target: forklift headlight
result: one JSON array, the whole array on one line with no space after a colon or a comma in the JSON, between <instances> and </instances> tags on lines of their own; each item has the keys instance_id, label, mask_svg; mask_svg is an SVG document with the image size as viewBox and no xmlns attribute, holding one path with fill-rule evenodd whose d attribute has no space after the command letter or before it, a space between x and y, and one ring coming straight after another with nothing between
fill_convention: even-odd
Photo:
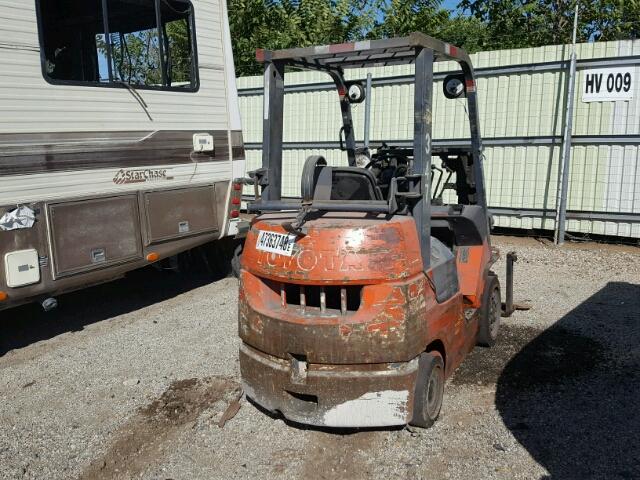
<instances>
[{"instance_id":1,"label":"forklift headlight","mask_svg":"<svg viewBox=\"0 0 640 480\"><path fill-rule=\"evenodd\" d=\"M443 86L444 94L446 98L453 99L457 98L461 96L465 93L464 78L462 75L456 74L454 75L449 75L445 78L443 82Z\"/></svg>"},{"instance_id":2,"label":"forklift headlight","mask_svg":"<svg viewBox=\"0 0 640 480\"><path fill-rule=\"evenodd\" d=\"M361 83L357 82L348 82L347 85L347 97L349 102L353 104L362 103L365 99L365 89Z\"/></svg>"}]
</instances>

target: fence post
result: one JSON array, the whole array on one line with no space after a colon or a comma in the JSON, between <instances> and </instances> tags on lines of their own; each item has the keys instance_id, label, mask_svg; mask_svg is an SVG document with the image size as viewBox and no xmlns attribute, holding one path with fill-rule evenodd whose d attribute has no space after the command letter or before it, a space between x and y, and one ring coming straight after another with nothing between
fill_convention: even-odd
<instances>
[{"instance_id":1,"label":"fence post","mask_svg":"<svg viewBox=\"0 0 640 480\"><path fill-rule=\"evenodd\" d=\"M576 3L573 30L572 48L570 60L569 78L567 92L568 98L567 98L564 130L563 135L563 148L560 163L560 182L556 204L556 219L554 240L556 245L563 245L565 238L566 216L570 160L571 154L573 112L576 69L576 44L578 13L578 3Z\"/></svg>"},{"instance_id":2,"label":"fence post","mask_svg":"<svg viewBox=\"0 0 640 480\"><path fill-rule=\"evenodd\" d=\"M371 108L372 78L372 74L368 72L366 80L366 99L365 108L364 131L364 147L369 149L370 139L370 130L371 112Z\"/></svg>"}]
</instances>

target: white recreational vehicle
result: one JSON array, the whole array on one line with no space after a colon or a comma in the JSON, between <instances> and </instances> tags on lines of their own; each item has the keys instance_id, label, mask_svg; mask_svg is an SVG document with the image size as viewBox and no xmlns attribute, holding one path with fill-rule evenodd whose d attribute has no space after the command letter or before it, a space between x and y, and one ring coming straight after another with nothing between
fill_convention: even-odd
<instances>
[{"instance_id":1,"label":"white recreational vehicle","mask_svg":"<svg viewBox=\"0 0 640 480\"><path fill-rule=\"evenodd\" d=\"M45 301L45 308L53 305L52 295L113 279L124 273L213 240L237 233L241 187L232 180L244 176L244 153L225 0L0 0L0 309L31 301Z\"/></svg>"}]
</instances>

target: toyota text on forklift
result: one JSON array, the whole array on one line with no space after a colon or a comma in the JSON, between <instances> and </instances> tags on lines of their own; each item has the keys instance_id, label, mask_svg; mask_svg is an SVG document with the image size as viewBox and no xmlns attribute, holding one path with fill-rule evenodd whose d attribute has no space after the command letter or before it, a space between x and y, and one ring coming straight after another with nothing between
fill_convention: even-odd
<instances>
[{"instance_id":1,"label":"toyota text on forklift","mask_svg":"<svg viewBox=\"0 0 640 480\"><path fill-rule=\"evenodd\" d=\"M491 346L496 340L502 312L498 277L489 269L498 257L490 243L490 226L485 197L475 78L469 57L463 50L416 32L408 37L277 51L258 51L257 57L265 67L263 164L244 181L255 185L255 198L247 207L257 215L247 236L241 260L239 308L240 360L244 391L255 403L294 422L326 427L377 427L409 424L428 428L439 417L445 382L475 345ZM285 70L293 68L325 72L335 81L342 118L340 141L349 166L329 166L322 156L311 156L306 160L301 179L301 200L282 199L283 104ZM350 107L366 96L361 83L345 81L344 69L396 64L415 64L413 145L407 149L380 144L372 155L368 149L357 148ZM432 141L433 66L436 61L456 61L462 71L444 79L444 95L448 98L466 97L471 142L465 146L433 146ZM453 204L444 204L444 191L454 189Z\"/></svg>"}]
</instances>

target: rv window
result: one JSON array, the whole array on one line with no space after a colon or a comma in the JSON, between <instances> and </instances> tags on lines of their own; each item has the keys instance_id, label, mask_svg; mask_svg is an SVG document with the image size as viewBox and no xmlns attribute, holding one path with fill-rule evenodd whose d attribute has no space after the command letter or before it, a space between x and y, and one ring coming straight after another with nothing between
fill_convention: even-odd
<instances>
[{"instance_id":1,"label":"rv window","mask_svg":"<svg viewBox=\"0 0 640 480\"><path fill-rule=\"evenodd\" d=\"M104 24L102 16L101 0L86 1L60 0L41 0L41 8L42 28L44 69L48 77L55 80L92 82L109 81L106 55L100 50L99 45L104 43Z\"/></svg>"},{"instance_id":2,"label":"rv window","mask_svg":"<svg viewBox=\"0 0 640 480\"><path fill-rule=\"evenodd\" d=\"M193 22L193 9L189 0L38 0L39 22L44 76L53 83L67 83L93 85L120 86L124 83L140 88L173 89L194 91L198 88Z\"/></svg>"},{"instance_id":3,"label":"rv window","mask_svg":"<svg viewBox=\"0 0 640 480\"><path fill-rule=\"evenodd\" d=\"M165 40L164 51L167 67L167 82L170 86L183 88L192 86L194 75L193 68L190 23L191 5L182 1L162 0L161 5L161 17L163 24L163 36Z\"/></svg>"},{"instance_id":4,"label":"rv window","mask_svg":"<svg viewBox=\"0 0 640 480\"><path fill-rule=\"evenodd\" d=\"M108 23L111 43L111 47L113 76L116 81L122 81L137 86L163 86L162 71L160 60L160 43L157 26L155 4L154 0L139 1L133 2L129 0L109 0L108 5Z\"/></svg>"}]
</instances>

